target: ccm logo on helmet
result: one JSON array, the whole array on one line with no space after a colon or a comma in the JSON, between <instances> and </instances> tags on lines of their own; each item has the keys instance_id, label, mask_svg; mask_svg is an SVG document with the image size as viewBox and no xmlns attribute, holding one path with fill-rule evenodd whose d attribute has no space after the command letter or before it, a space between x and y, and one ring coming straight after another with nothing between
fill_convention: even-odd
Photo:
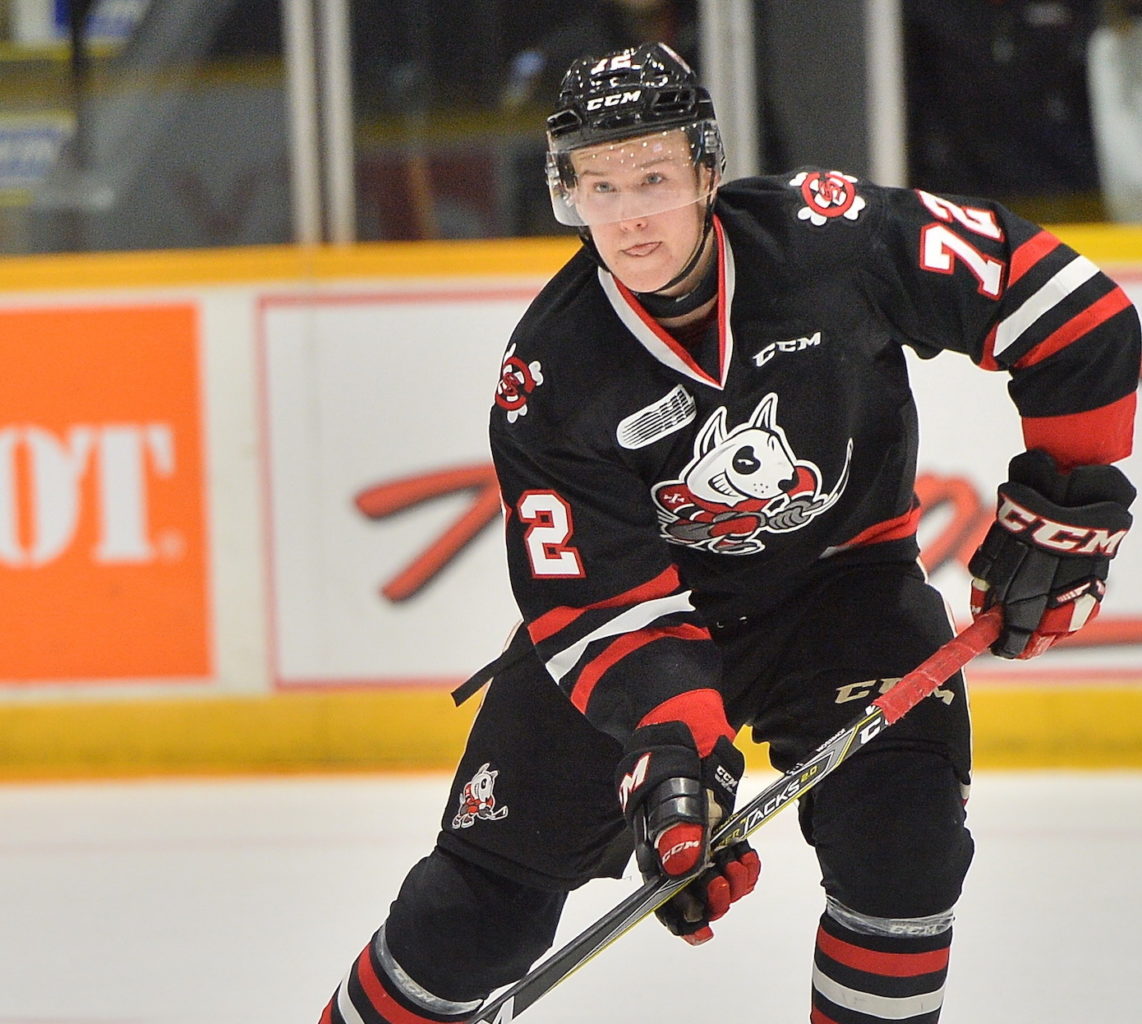
<instances>
[{"instance_id":1,"label":"ccm logo on helmet","mask_svg":"<svg viewBox=\"0 0 1142 1024\"><path fill-rule=\"evenodd\" d=\"M1004 495L997 512L997 521L1012 534L1028 534L1032 542L1043 548L1069 554L1102 554L1113 558L1127 530L1112 532L1105 529L1080 527L1053 521L1030 511Z\"/></svg>"},{"instance_id":2,"label":"ccm logo on helmet","mask_svg":"<svg viewBox=\"0 0 1142 1024\"><path fill-rule=\"evenodd\" d=\"M642 89L635 89L600 97L591 98L585 104L587 111L593 111L608 107L613 107L638 101L641 96Z\"/></svg>"}]
</instances>

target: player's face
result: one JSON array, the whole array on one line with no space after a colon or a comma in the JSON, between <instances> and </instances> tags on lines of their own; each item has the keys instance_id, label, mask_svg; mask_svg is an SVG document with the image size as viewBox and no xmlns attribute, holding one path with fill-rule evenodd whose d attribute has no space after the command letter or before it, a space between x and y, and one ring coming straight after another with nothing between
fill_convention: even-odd
<instances>
[{"instance_id":1,"label":"player's face","mask_svg":"<svg viewBox=\"0 0 1142 1024\"><path fill-rule=\"evenodd\" d=\"M607 268L630 289L637 292L656 291L682 270L701 240L705 214L705 200L709 191L709 170L693 166L688 142L683 131L671 131L618 144L583 148L571 154L576 175L575 206L592 233L592 238Z\"/></svg>"}]
</instances>

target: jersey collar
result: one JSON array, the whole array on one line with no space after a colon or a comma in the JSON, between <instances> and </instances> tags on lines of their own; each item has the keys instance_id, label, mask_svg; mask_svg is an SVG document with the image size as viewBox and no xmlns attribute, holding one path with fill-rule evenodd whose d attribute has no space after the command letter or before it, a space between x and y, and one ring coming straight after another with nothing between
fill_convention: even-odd
<instances>
[{"instance_id":1,"label":"jersey collar","mask_svg":"<svg viewBox=\"0 0 1142 1024\"><path fill-rule=\"evenodd\" d=\"M651 355L665 365L703 384L720 390L724 388L732 359L733 341L729 318L735 283L734 259L730 245L717 215L713 216L718 265L718 293L716 315L719 343L719 362L717 379L700 367L687 350L645 311L632 292L607 271L599 267L598 276L604 292L620 320Z\"/></svg>"}]
</instances>

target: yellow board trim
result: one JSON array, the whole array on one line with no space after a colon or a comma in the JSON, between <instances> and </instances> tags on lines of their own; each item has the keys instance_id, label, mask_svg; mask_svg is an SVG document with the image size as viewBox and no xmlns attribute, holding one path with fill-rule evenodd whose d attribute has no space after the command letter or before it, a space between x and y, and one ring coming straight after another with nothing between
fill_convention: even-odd
<instances>
[{"instance_id":1,"label":"yellow board trim","mask_svg":"<svg viewBox=\"0 0 1142 1024\"><path fill-rule=\"evenodd\" d=\"M286 694L262 697L0 706L0 780L189 775L423 771L451 771L462 751L477 700L455 709L446 690L435 688ZM1142 769L1142 688L987 688L972 694L977 769ZM742 738L750 768L768 770L764 750Z\"/></svg>"},{"instance_id":2,"label":"yellow board trim","mask_svg":"<svg viewBox=\"0 0 1142 1024\"><path fill-rule=\"evenodd\" d=\"M0 257L0 292L184 286L188 285L323 281L339 279L380 278L525 276L543 278L555 272L578 248L578 240L571 237L453 241L365 243L343 246L260 246L219 249ZM1142 225L1055 225L1050 230L1099 265L1142 263Z\"/></svg>"},{"instance_id":3,"label":"yellow board trim","mask_svg":"<svg viewBox=\"0 0 1142 1024\"><path fill-rule=\"evenodd\" d=\"M478 701L456 709L446 689L433 688L366 691L309 692L258 697L161 700L151 699L111 703L20 704L0 707L0 780L135 776L360 771L442 770L454 763L463 745Z\"/></svg>"},{"instance_id":4,"label":"yellow board trim","mask_svg":"<svg viewBox=\"0 0 1142 1024\"><path fill-rule=\"evenodd\" d=\"M1142 769L1142 687L1088 688L1080 685L1066 688L1055 686L1048 689L992 688L976 691L971 698L976 765L981 768L998 769L1050 768L1119 769Z\"/></svg>"},{"instance_id":5,"label":"yellow board trim","mask_svg":"<svg viewBox=\"0 0 1142 1024\"><path fill-rule=\"evenodd\" d=\"M212 250L183 250L0 258L0 288L5 292L246 284L267 283L389 278L444 277L486 278L500 276L546 277L555 272L577 250L578 240L560 237L514 240L373 243L348 246L273 246Z\"/></svg>"}]
</instances>

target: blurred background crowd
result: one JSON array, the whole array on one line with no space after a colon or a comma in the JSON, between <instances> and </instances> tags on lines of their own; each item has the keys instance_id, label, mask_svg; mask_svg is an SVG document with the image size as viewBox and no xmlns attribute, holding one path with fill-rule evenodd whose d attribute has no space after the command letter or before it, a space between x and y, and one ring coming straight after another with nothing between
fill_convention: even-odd
<instances>
[{"instance_id":1,"label":"blurred background crowd","mask_svg":"<svg viewBox=\"0 0 1142 1024\"><path fill-rule=\"evenodd\" d=\"M543 181L543 125L564 68L575 57L651 39L667 41L709 79L701 27L717 0L178 0L0 0L0 252L7 254L339 241L555 235ZM949 193L996 197L1037 221L1142 221L1142 0L751 0L748 10L757 142L745 164L764 174L812 163L870 176L868 81L880 60L870 11L885 8L898 30L904 180L893 182ZM326 219L307 231L298 210L305 174L317 175ZM350 222L331 235L328 210L339 191Z\"/></svg>"}]
</instances>

